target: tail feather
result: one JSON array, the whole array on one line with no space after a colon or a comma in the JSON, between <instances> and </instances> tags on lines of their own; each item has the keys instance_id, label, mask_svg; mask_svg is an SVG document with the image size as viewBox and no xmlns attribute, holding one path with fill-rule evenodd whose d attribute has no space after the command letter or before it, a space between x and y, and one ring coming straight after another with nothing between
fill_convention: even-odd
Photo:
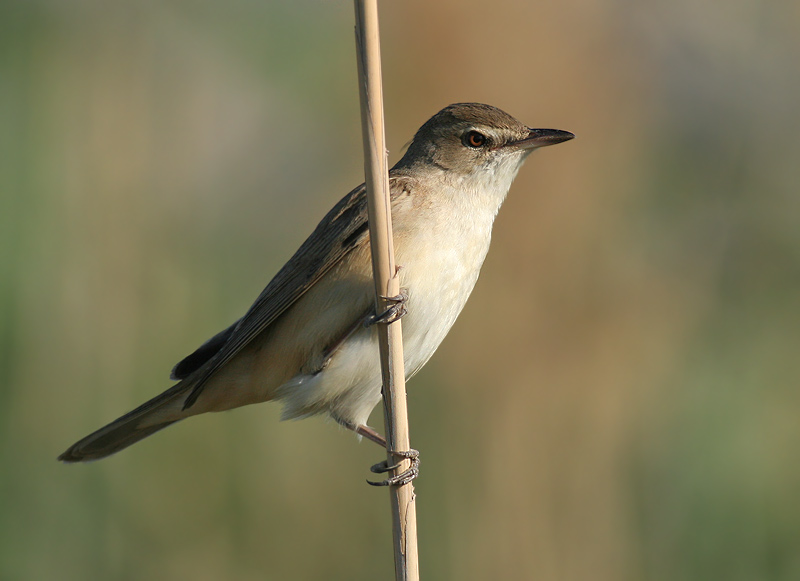
<instances>
[{"instance_id":1,"label":"tail feather","mask_svg":"<svg viewBox=\"0 0 800 581\"><path fill-rule=\"evenodd\" d=\"M179 383L135 409L78 441L59 456L58 460L68 463L91 461L109 456L159 431L189 415L181 413L181 401L190 388L183 383Z\"/></svg>"}]
</instances>

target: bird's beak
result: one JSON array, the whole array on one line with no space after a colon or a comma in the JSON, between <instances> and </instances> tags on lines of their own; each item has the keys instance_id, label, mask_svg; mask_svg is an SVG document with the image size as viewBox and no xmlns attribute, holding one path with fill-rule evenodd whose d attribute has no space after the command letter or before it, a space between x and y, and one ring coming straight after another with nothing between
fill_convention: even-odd
<instances>
[{"instance_id":1,"label":"bird's beak","mask_svg":"<svg viewBox=\"0 0 800 581\"><path fill-rule=\"evenodd\" d=\"M541 147L557 144L573 139L575 135L566 131L551 129L529 129L530 133L526 138L515 142L512 145L522 149L535 149Z\"/></svg>"}]
</instances>

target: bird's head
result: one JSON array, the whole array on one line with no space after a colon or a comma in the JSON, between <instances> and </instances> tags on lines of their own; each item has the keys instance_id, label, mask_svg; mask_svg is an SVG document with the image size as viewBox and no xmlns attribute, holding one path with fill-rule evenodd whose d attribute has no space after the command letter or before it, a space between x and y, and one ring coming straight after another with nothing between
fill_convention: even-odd
<instances>
[{"instance_id":1,"label":"bird's head","mask_svg":"<svg viewBox=\"0 0 800 581\"><path fill-rule=\"evenodd\" d=\"M394 168L406 168L411 172L444 171L454 180L480 181L507 189L525 158L535 149L545 146L557 144L575 138L571 132L551 129L531 129L497 107L476 103L460 103L446 107L433 116L417 131L407 151Z\"/></svg>"}]
</instances>

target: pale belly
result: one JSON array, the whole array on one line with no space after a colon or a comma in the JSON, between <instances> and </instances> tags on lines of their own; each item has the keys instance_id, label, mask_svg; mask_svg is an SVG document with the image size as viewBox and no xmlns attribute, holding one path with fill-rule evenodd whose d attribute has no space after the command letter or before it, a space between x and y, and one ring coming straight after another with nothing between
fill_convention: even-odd
<instances>
[{"instance_id":1,"label":"pale belly","mask_svg":"<svg viewBox=\"0 0 800 581\"><path fill-rule=\"evenodd\" d=\"M401 287L408 292L407 313L402 322L405 369L407 378L413 376L431 357L445 337L463 308L476 282L489 245L489 224L480 230L459 228L448 238L433 229L415 237L416 244L410 249L400 239L396 249ZM337 420L357 424L365 424L371 411L380 400L381 381L376 327L358 330L339 348L323 371L314 375L299 375L280 388L280 398L284 404L283 418L299 418L327 412ZM448 244L442 244L442 239L448 239Z\"/></svg>"}]
</instances>

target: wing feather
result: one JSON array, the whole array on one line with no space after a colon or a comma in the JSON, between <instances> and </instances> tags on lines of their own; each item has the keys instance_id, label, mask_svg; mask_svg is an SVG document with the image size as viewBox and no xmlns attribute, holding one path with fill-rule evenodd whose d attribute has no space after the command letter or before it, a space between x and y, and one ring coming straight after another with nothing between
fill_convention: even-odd
<instances>
[{"instance_id":1,"label":"wing feather","mask_svg":"<svg viewBox=\"0 0 800 581\"><path fill-rule=\"evenodd\" d=\"M264 289L245 315L233 329L223 346L188 378L194 385L182 408L187 409L195 403L209 379L301 297L331 269L356 247L366 242L368 237L366 196L363 183L345 196L322 220L313 232Z\"/></svg>"}]
</instances>

